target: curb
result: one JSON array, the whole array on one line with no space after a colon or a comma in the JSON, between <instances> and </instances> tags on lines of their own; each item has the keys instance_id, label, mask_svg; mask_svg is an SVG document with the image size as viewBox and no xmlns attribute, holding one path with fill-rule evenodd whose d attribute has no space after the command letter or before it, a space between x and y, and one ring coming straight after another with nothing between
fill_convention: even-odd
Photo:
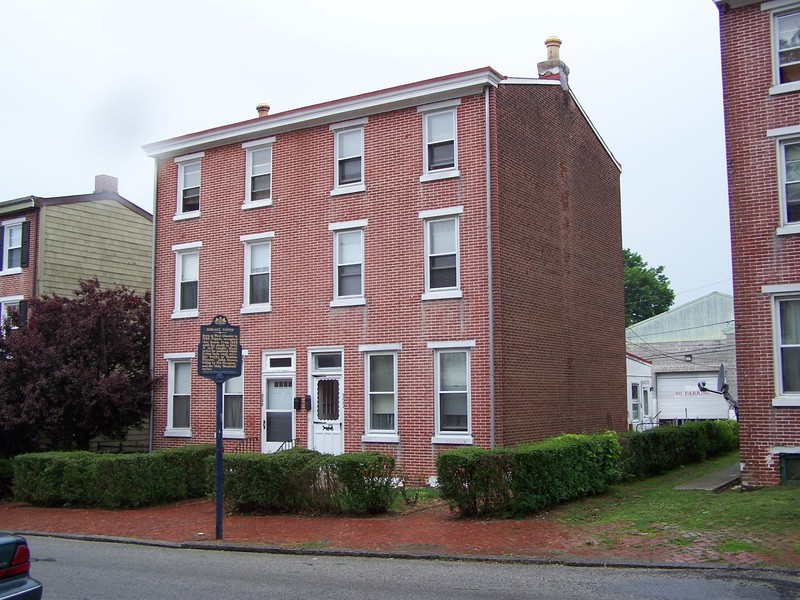
<instances>
[{"instance_id":1,"label":"curb","mask_svg":"<svg viewBox=\"0 0 800 600\"><path fill-rule=\"evenodd\" d=\"M173 542L145 539L95 535L25 531L17 531L14 533L28 537L46 537L69 540L106 543L117 543L174 549L239 552L304 556L319 556L413 560L428 560L554 566L678 570L697 570L712 571L776 573L793 576L800 576L800 569L785 569L774 567L756 567L725 564L711 565L692 563L651 563L627 560L602 560L571 558L556 559L519 556L499 556L453 555L430 553L412 553L343 549L326 549L288 548L277 546L269 546L212 540L204 542Z\"/></svg>"}]
</instances>

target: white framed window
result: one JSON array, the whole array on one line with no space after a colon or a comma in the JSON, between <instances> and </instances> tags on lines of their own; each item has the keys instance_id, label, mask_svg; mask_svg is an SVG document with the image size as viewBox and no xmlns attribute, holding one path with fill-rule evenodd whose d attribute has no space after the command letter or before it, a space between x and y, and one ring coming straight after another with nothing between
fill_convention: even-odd
<instances>
[{"instance_id":1,"label":"white framed window","mask_svg":"<svg viewBox=\"0 0 800 600\"><path fill-rule=\"evenodd\" d=\"M423 174L419 181L427 181L460 176L458 165L457 130L457 107L461 100L454 100L418 107L418 112L422 114L423 138Z\"/></svg>"},{"instance_id":2,"label":"white framed window","mask_svg":"<svg viewBox=\"0 0 800 600\"><path fill-rule=\"evenodd\" d=\"M358 349L365 353L365 434L361 441L387 442L391 443L400 441L397 435L397 353L400 344L381 346L363 346Z\"/></svg>"},{"instance_id":3,"label":"white framed window","mask_svg":"<svg viewBox=\"0 0 800 600\"><path fill-rule=\"evenodd\" d=\"M22 268L27 266L28 259L29 229L29 223L23 218L6 220L0 224L0 243L2 243L2 252L0 255L0 273L4 275L8 275L20 273Z\"/></svg>"},{"instance_id":4,"label":"white framed window","mask_svg":"<svg viewBox=\"0 0 800 600\"><path fill-rule=\"evenodd\" d=\"M192 361L195 353L176 353L163 355L168 363L168 392L167 425L165 436L170 437L191 437L191 391Z\"/></svg>"},{"instance_id":5,"label":"white framed window","mask_svg":"<svg viewBox=\"0 0 800 600\"><path fill-rule=\"evenodd\" d=\"M422 211L418 214L424 225L424 264L425 290L421 299L426 300L463 297L460 285L460 258L459 219L464 207L459 206L453 208Z\"/></svg>"},{"instance_id":6,"label":"white framed window","mask_svg":"<svg viewBox=\"0 0 800 600\"><path fill-rule=\"evenodd\" d=\"M464 342L429 342L428 347L434 351L435 436L431 442L442 444L450 443L461 444L472 444L471 419L470 349L474 346L474 340Z\"/></svg>"},{"instance_id":7,"label":"white framed window","mask_svg":"<svg viewBox=\"0 0 800 600\"><path fill-rule=\"evenodd\" d=\"M640 404L639 391L640 387L638 383L631 383L631 417L632 421L638 421L641 419L640 408Z\"/></svg>"},{"instance_id":8,"label":"white framed window","mask_svg":"<svg viewBox=\"0 0 800 600\"><path fill-rule=\"evenodd\" d=\"M201 242L175 245L172 248L176 258L175 275L175 305L172 318L190 318L199 316L198 302L199 290L199 250L202 246Z\"/></svg>"},{"instance_id":9,"label":"white framed window","mask_svg":"<svg viewBox=\"0 0 800 600\"><path fill-rule=\"evenodd\" d=\"M196 217L200 215L201 166L201 161L204 154L202 152L175 158L174 162L178 165L177 196L177 206L175 220Z\"/></svg>"},{"instance_id":10,"label":"white framed window","mask_svg":"<svg viewBox=\"0 0 800 600\"><path fill-rule=\"evenodd\" d=\"M771 14L771 40L773 79L773 86L770 90L770 94L775 94L800 90L800 3L795 0L772 0L762 4L762 10L768 10Z\"/></svg>"},{"instance_id":11,"label":"white framed window","mask_svg":"<svg viewBox=\"0 0 800 600\"><path fill-rule=\"evenodd\" d=\"M5 331L6 329L6 320L9 316L11 312L16 311L21 313L22 320L24 323L26 317L25 302L23 296L19 295L14 296L0 297L0 332Z\"/></svg>"},{"instance_id":12,"label":"white framed window","mask_svg":"<svg viewBox=\"0 0 800 600\"><path fill-rule=\"evenodd\" d=\"M781 204L781 226L800 226L800 138L792 138L779 141L779 151L781 186L780 192Z\"/></svg>"},{"instance_id":13,"label":"white framed window","mask_svg":"<svg viewBox=\"0 0 800 600\"><path fill-rule=\"evenodd\" d=\"M243 208L253 208L261 206L267 206L272 204L272 161L274 137L245 143L241 145L246 151L246 187Z\"/></svg>"},{"instance_id":14,"label":"white framed window","mask_svg":"<svg viewBox=\"0 0 800 600\"><path fill-rule=\"evenodd\" d=\"M365 304L364 281L364 229L368 225L366 220L355 221L330 224L329 228L333 233L333 252L334 262L332 307L360 305Z\"/></svg>"},{"instance_id":15,"label":"white framed window","mask_svg":"<svg viewBox=\"0 0 800 600\"><path fill-rule=\"evenodd\" d=\"M267 312L271 311L271 298L270 294L271 276L271 240L274 236L274 231L265 233L243 236L239 239L244 243L244 299L241 312L246 313Z\"/></svg>"},{"instance_id":16,"label":"white framed window","mask_svg":"<svg viewBox=\"0 0 800 600\"><path fill-rule=\"evenodd\" d=\"M243 384L244 374L227 380L223 385L223 437L232 438L244 438L244 418L243 414L244 404Z\"/></svg>"},{"instance_id":17,"label":"white framed window","mask_svg":"<svg viewBox=\"0 0 800 600\"><path fill-rule=\"evenodd\" d=\"M331 125L330 129L334 134L334 188L330 195L336 195L364 191L365 187L364 178L364 128L367 118Z\"/></svg>"},{"instance_id":18,"label":"white framed window","mask_svg":"<svg viewBox=\"0 0 800 600\"><path fill-rule=\"evenodd\" d=\"M774 332L776 367L776 381L777 393L779 397L795 396L798 404L800 404L800 296L775 296L774 303L775 327Z\"/></svg>"}]
</instances>

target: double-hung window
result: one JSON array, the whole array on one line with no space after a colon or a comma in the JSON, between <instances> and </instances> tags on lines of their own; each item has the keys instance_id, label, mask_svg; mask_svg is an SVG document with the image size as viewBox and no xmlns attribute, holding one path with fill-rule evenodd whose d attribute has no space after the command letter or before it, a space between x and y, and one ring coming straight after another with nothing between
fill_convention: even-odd
<instances>
[{"instance_id":1,"label":"double-hung window","mask_svg":"<svg viewBox=\"0 0 800 600\"><path fill-rule=\"evenodd\" d=\"M199 317L198 302L199 270L199 251L202 245L201 241L196 243L180 244L171 246L176 258L175 277L175 305L172 318Z\"/></svg>"},{"instance_id":2,"label":"double-hung window","mask_svg":"<svg viewBox=\"0 0 800 600\"><path fill-rule=\"evenodd\" d=\"M459 176L457 144L457 116L456 107L461 100L454 100L418 107L418 112L422 113L423 135L423 174L420 180L424 181L455 177Z\"/></svg>"},{"instance_id":3,"label":"double-hung window","mask_svg":"<svg viewBox=\"0 0 800 600\"><path fill-rule=\"evenodd\" d=\"M359 351L364 352L365 358L365 434L361 441L390 443L399 441L397 434L397 353L401 348L401 344L388 344L384 345L365 345L359 347Z\"/></svg>"},{"instance_id":4,"label":"double-hung window","mask_svg":"<svg viewBox=\"0 0 800 600\"><path fill-rule=\"evenodd\" d=\"M6 331L6 329L11 329L7 322L8 317L15 312L19 313L20 324L26 321L27 304L21 295L17 295L0 298L0 331Z\"/></svg>"},{"instance_id":5,"label":"double-hung window","mask_svg":"<svg viewBox=\"0 0 800 600\"><path fill-rule=\"evenodd\" d=\"M168 403L166 436L185 437L191 437L191 389L192 361L195 353L175 353L173 354L165 354L164 358L168 361Z\"/></svg>"},{"instance_id":6,"label":"double-hung window","mask_svg":"<svg viewBox=\"0 0 800 600\"><path fill-rule=\"evenodd\" d=\"M800 284L779 284L762 286L762 292L771 296L772 307L774 372L776 393L772 406L800 406Z\"/></svg>"},{"instance_id":7,"label":"double-hung window","mask_svg":"<svg viewBox=\"0 0 800 600\"><path fill-rule=\"evenodd\" d=\"M434 381L436 434L432 443L446 443L469 444L473 442L471 433L470 349L475 345L473 340L463 342L429 342L428 347L434 351Z\"/></svg>"},{"instance_id":8,"label":"double-hung window","mask_svg":"<svg viewBox=\"0 0 800 600\"><path fill-rule=\"evenodd\" d=\"M176 158L174 160L178 167L177 203L176 220L200 216L201 164L204 153L201 152Z\"/></svg>"},{"instance_id":9,"label":"double-hung window","mask_svg":"<svg viewBox=\"0 0 800 600\"><path fill-rule=\"evenodd\" d=\"M244 299L241 313L267 312L271 310L270 286L271 266L271 239L275 236L272 231L259 234L247 235L240 238L244 245Z\"/></svg>"},{"instance_id":10,"label":"double-hung window","mask_svg":"<svg viewBox=\"0 0 800 600\"><path fill-rule=\"evenodd\" d=\"M333 233L333 248L334 262L333 285L333 299L330 306L348 306L365 304L364 281L364 230L367 225L367 220L354 221L330 224L329 228Z\"/></svg>"},{"instance_id":11,"label":"double-hung window","mask_svg":"<svg viewBox=\"0 0 800 600\"><path fill-rule=\"evenodd\" d=\"M242 375L226 380L223 385L223 436L231 438L244 438L243 413L243 373Z\"/></svg>"},{"instance_id":12,"label":"double-hung window","mask_svg":"<svg viewBox=\"0 0 800 600\"><path fill-rule=\"evenodd\" d=\"M352 121L331 125L330 129L334 134L334 153L335 157L334 174L334 188L330 194L335 195L361 191L365 191L364 176L364 127L366 119Z\"/></svg>"},{"instance_id":13,"label":"double-hung window","mask_svg":"<svg viewBox=\"0 0 800 600\"><path fill-rule=\"evenodd\" d=\"M776 141L777 148L778 178L778 191L780 220L776 233L782 235L800 233L800 125L767 130L767 137L772 138Z\"/></svg>"},{"instance_id":14,"label":"double-hung window","mask_svg":"<svg viewBox=\"0 0 800 600\"><path fill-rule=\"evenodd\" d=\"M772 0L761 4L762 10L770 10L772 22L772 42L773 86L770 91L772 94L790 91L800 90L800 2L788 0Z\"/></svg>"},{"instance_id":15,"label":"double-hung window","mask_svg":"<svg viewBox=\"0 0 800 600\"><path fill-rule=\"evenodd\" d=\"M464 207L459 206L451 208L421 211L418 216L424 222L425 291L421 299L426 300L445 298L462 298L462 292L460 286L460 262L459 219Z\"/></svg>"},{"instance_id":16,"label":"double-hung window","mask_svg":"<svg viewBox=\"0 0 800 600\"><path fill-rule=\"evenodd\" d=\"M272 204L272 162L274 137L245 143L241 145L246 151L246 187L243 208L253 208Z\"/></svg>"},{"instance_id":17,"label":"double-hung window","mask_svg":"<svg viewBox=\"0 0 800 600\"><path fill-rule=\"evenodd\" d=\"M2 243L2 252L0 255L0 273L5 274L19 273L22 267L28 266L29 243L29 222L21 218L4 221L0 226L0 243Z\"/></svg>"}]
</instances>

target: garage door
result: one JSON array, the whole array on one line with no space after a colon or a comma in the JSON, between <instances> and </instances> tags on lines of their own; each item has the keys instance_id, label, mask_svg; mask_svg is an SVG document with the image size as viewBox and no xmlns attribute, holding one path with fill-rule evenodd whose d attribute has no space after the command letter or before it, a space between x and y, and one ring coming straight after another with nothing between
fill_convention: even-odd
<instances>
[{"instance_id":1,"label":"garage door","mask_svg":"<svg viewBox=\"0 0 800 600\"><path fill-rule=\"evenodd\" d=\"M660 413L658 418L662 420L667 419L729 419L728 404L721 395L708 392L700 392L697 383L704 380L710 389L715 389L717 377L717 371L706 372L660 373L656 375L656 391Z\"/></svg>"}]
</instances>

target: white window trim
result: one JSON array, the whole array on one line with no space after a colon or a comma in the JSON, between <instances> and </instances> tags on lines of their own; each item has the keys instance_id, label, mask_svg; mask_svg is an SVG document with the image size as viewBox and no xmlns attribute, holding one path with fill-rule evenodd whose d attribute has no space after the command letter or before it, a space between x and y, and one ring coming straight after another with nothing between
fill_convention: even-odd
<instances>
[{"instance_id":1,"label":"white window trim","mask_svg":"<svg viewBox=\"0 0 800 600\"><path fill-rule=\"evenodd\" d=\"M435 434L431 439L431 444L474 445L474 440L472 433L472 395L471 376L472 350L475 346L475 340L467 340L463 341L448 341L428 342L427 347L433 351L434 369L434 400ZM440 351L464 351L467 355L467 371L466 375L467 389L467 432L444 432L440 429L439 366L439 355Z\"/></svg>"},{"instance_id":2,"label":"white window trim","mask_svg":"<svg viewBox=\"0 0 800 600\"><path fill-rule=\"evenodd\" d=\"M0 297L0 327L2 327L4 321L7 316L7 309L6 305L16 304L18 308L18 304L24 300L24 296L20 295L15 295L13 296ZM16 330L16 327L12 328Z\"/></svg>"},{"instance_id":3,"label":"white window trim","mask_svg":"<svg viewBox=\"0 0 800 600\"><path fill-rule=\"evenodd\" d=\"M800 81L784 83L780 83L780 71L778 47L776 40L777 31L775 26L776 22L776 17L785 12L789 12L795 9L800 9L800 3L796 0L774 0L761 3L761 10L770 12L770 49L772 72L772 84L769 90L769 95L777 95L785 93L795 92L800 90Z\"/></svg>"},{"instance_id":4,"label":"white window trim","mask_svg":"<svg viewBox=\"0 0 800 600\"><path fill-rule=\"evenodd\" d=\"M243 272L243 302L240 310L240 314L251 314L271 312L272 308L272 259L272 246L271 242L274 237L274 232L263 232L265 233L252 234L240 236L240 240L243 244L244 253ZM249 304L249 295L250 255L249 246L254 244L270 242L270 262L269 266L270 284L269 295L270 301L266 303Z\"/></svg>"},{"instance_id":5,"label":"white window trim","mask_svg":"<svg viewBox=\"0 0 800 600\"><path fill-rule=\"evenodd\" d=\"M365 398L364 411L364 433L361 438L362 442L371 443L399 443L400 439L398 433L398 358L399 344L386 344L384 345L368 345L359 346L359 351L364 353L364 394ZM394 393L394 430L379 430L371 431L369 422L370 414L369 361L372 355L389 355L393 357ZM368 350L362 350L362 348L373 348Z\"/></svg>"},{"instance_id":6,"label":"white window trim","mask_svg":"<svg viewBox=\"0 0 800 600\"><path fill-rule=\"evenodd\" d=\"M243 143L241 147L246 150L246 166L245 189L245 198L242 207L243 210L251 209L273 205L272 183L273 179L272 158L270 168L270 198L265 200L251 200L251 194L252 190L251 181L252 157L254 152L262 149L271 148L274 144L276 139L274 136L262 139Z\"/></svg>"},{"instance_id":7,"label":"white window trim","mask_svg":"<svg viewBox=\"0 0 800 600\"><path fill-rule=\"evenodd\" d=\"M334 186L330 193L331 197L347 194L366 191L365 178L365 142L364 127L368 121L368 117L333 124L328 127L334 134ZM339 184L339 156L339 134L352 130L360 130L361 136L361 181L348 184Z\"/></svg>"},{"instance_id":8,"label":"white window trim","mask_svg":"<svg viewBox=\"0 0 800 600\"><path fill-rule=\"evenodd\" d=\"M7 268L8 260L8 253L9 247L8 243L10 235L10 227L22 226L22 224L27 220L23 217L19 218L10 219L0 222L0 224L3 228L3 238L0 242L2 243L2 264L3 268L0 272L0 276L11 275L22 273L22 267Z\"/></svg>"},{"instance_id":9,"label":"white window trim","mask_svg":"<svg viewBox=\"0 0 800 600\"><path fill-rule=\"evenodd\" d=\"M197 251L198 255L198 263L199 261L199 249L202 248L202 242L185 243L173 245L172 250L175 255L174 299L174 306L171 318L174 319L195 318L199 317L199 275L198 278L198 305L197 309L183 310L179 308L180 304L181 262L181 255L187 253Z\"/></svg>"},{"instance_id":10,"label":"white window trim","mask_svg":"<svg viewBox=\"0 0 800 600\"><path fill-rule=\"evenodd\" d=\"M762 286L762 293L770 295L772 326L772 344L775 395L772 401L772 407L800 407L800 392L794 393L783 393L782 388L782 379L779 341L780 337L780 314L778 308L779 300L790 298L800 298L800 284L775 284Z\"/></svg>"},{"instance_id":11,"label":"white window trim","mask_svg":"<svg viewBox=\"0 0 800 600\"><path fill-rule=\"evenodd\" d=\"M368 223L367 219L333 223L328 225L329 231L333 232L333 298L330 303L331 308L354 306L362 306L366 304L365 283L365 235L364 231ZM355 230L361 230L361 295L357 296L351 296L339 297L338 292L338 234L344 232L353 231Z\"/></svg>"},{"instance_id":12,"label":"white window trim","mask_svg":"<svg viewBox=\"0 0 800 600\"><path fill-rule=\"evenodd\" d=\"M461 173L458 167L458 145L457 108L461 103L460 99L444 101L417 107L417 112L422 115L423 140L422 144L423 172L419 179L420 182L426 182L452 178L460 177ZM453 118L454 152L454 166L446 169L438 169L431 171L428 165L428 123L427 119L430 114L445 112L452 112Z\"/></svg>"},{"instance_id":13,"label":"white window trim","mask_svg":"<svg viewBox=\"0 0 800 600\"><path fill-rule=\"evenodd\" d=\"M178 167L177 179L176 210L173 219L175 221L197 218L200 216L200 210L184 212L182 210L183 199L182 195L183 189L184 169L186 165L195 162L200 163L200 170L202 178L202 159L205 155L204 151L195 153L174 158L174 162Z\"/></svg>"},{"instance_id":14,"label":"white window trim","mask_svg":"<svg viewBox=\"0 0 800 600\"><path fill-rule=\"evenodd\" d=\"M167 424L164 435L166 437L181 437L188 438L192 437L191 424L191 419L189 428L176 428L172 427L172 401L174 389L174 364L180 362L189 362L190 366L196 355L193 351L183 353L164 353L163 358L168 362L167 392L168 396L167 401ZM191 410L191 388L190 390L190 412Z\"/></svg>"},{"instance_id":15,"label":"white window trim","mask_svg":"<svg viewBox=\"0 0 800 600\"><path fill-rule=\"evenodd\" d=\"M424 291L421 297L422 301L449 299L463 299L463 294L460 277L461 271L460 265L461 261L460 234L460 217L463 213L463 206L457 206L439 209L419 211L418 215L423 222L424 254ZM437 220L442 220L455 217L456 227L456 286L451 288L430 289L430 271L429 248L430 239L429 230L430 223Z\"/></svg>"},{"instance_id":16,"label":"white window trim","mask_svg":"<svg viewBox=\"0 0 800 600\"><path fill-rule=\"evenodd\" d=\"M227 381L223 384L223 438L228 439L244 439L245 435L244 429L245 419L245 391L244 368L244 359L247 355L247 350L242 349L242 368L241 372L242 382L242 428L224 428L224 413L225 391L225 385Z\"/></svg>"}]
</instances>

